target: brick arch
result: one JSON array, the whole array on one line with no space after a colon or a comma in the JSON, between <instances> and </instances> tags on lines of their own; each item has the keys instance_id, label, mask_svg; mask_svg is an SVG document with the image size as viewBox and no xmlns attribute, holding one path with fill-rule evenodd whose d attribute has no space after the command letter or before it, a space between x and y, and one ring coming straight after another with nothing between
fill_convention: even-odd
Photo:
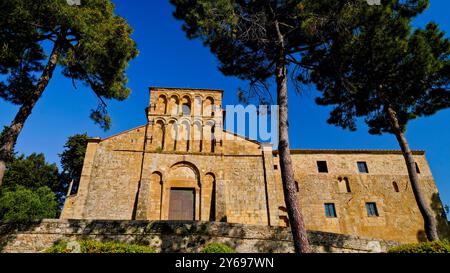
<instances>
[{"instance_id":1,"label":"brick arch","mask_svg":"<svg viewBox=\"0 0 450 273\"><path fill-rule=\"evenodd\" d=\"M177 172L179 168L187 168L191 170L192 171L191 175L194 175L194 177L190 176L186 178L192 178L192 180L196 180L198 184L199 188L201 184L200 179L200 172L196 165L190 162L186 161L180 161L182 162L178 162L172 165L169 170L167 180L171 179L171 175L177 177L181 177L181 175L175 173Z\"/></svg>"}]
</instances>

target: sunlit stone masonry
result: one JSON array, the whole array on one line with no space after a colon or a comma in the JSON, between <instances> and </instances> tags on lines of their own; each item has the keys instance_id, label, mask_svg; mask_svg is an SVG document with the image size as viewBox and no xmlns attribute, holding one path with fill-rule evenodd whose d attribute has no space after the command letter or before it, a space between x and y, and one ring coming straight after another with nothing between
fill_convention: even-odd
<instances>
[{"instance_id":1,"label":"sunlit stone masonry","mask_svg":"<svg viewBox=\"0 0 450 273\"><path fill-rule=\"evenodd\" d=\"M105 139L95 138L89 140L81 180L73 186L72 194L66 199L61 219L97 220L189 220L286 227L289 223L283 195L278 153L270 144L248 139L224 130L224 113L222 105L223 90L180 88L152 88L150 90L150 103L147 109L147 124ZM400 151L374 150L291 150L299 200L308 230L404 242L415 242L424 240L423 221L412 191L403 157ZM422 187L443 231L447 227L435 182L423 151L414 151L415 157Z\"/></svg>"}]
</instances>

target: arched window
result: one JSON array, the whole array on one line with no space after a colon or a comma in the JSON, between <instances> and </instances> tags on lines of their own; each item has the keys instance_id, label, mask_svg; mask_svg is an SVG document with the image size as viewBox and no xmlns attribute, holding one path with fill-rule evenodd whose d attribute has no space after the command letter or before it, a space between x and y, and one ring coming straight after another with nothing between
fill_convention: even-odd
<instances>
[{"instance_id":1,"label":"arched window","mask_svg":"<svg viewBox=\"0 0 450 273\"><path fill-rule=\"evenodd\" d=\"M182 114L185 116L190 116L191 114L191 100L189 96L184 96L182 99Z\"/></svg>"},{"instance_id":2,"label":"arched window","mask_svg":"<svg viewBox=\"0 0 450 273\"><path fill-rule=\"evenodd\" d=\"M187 152L190 150L190 141L191 127L189 121L185 120L181 122L182 123L178 126L177 143L177 149L178 151Z\"/></svg>"},{"instance_id":3,"label":"arched window","mask_svg":"<svg viewBox=\"0 0 450 273\"><path fill-rule=\"evenodd\" d=\"M393 184L393 189L394 187L395 192L398 192L396 193L400 192L399 187L397 183L397 182L394 181L392 184Z\"/></svg>"},{"instance_id":4,"label":"arched window","mask_svg":"<svg viewBox=\"0 0 450 273\"><path fill-rule=\"evenodd\" d=\"M207 97L204 102L203 109L203 115L206 116L214 116L214 99L211 97Z\"/></svg>"},{"instance_id":5,"label":"arched window","mask_svg":"<svg viewBox=\"0 0 450 273\"><path fill-rule=\"evenodd\" d=\"M176 151L177 142L178 134L178 126L176 122L174 121L170 121L167 127L165 134L164 149L168 151Z\"/></svg>"},{"instance_id":6,"label":"arched window","mask_svg":"<svg viewBox=\"0 0 450 273\"><path fill-rule=\"evenodd\" d=\"M209 221L215 221L216 219L216 183L214 174L210 173L208 173L205 177L204 186L203 184L202 194L204 195L205 213L207 218L208 216Z\"/></svg>"},{"instance_id":7,"label":"arched window","mask_svg":"<svg viewBox=\"0 0 450 273\"><path fill-rule=\"evenodd\" d=\"M158 120L155 125L154 128L153 137L152 135L151 141L153 145L153 148L158 151L162 151L164 147L165 127L165 126L163 122L164 121Z\"/></svg>"},{"instance_id":8,"label":"arched window","mask_svg":"<svg viewBox=\"0 0 450 273\"><path fill-rule=\"evenodd\" d=\"M168 114L173 115L178 115L179 108L178 110L179 105L179 101L178 97L174 95L174 96L171 97L168 104Z\"/></svg>"},{"instance_id":9,"label":"arched window","mask_svg":"<svg viewBox=\"0 0 450 273\"><path fill-rule=\"evenodd\" d=\"M155 108L157 114L166 114L167 110L167 99L164 95L160 95L157 102L156 106L156 110Z\"/></svg>"}]
</instances>

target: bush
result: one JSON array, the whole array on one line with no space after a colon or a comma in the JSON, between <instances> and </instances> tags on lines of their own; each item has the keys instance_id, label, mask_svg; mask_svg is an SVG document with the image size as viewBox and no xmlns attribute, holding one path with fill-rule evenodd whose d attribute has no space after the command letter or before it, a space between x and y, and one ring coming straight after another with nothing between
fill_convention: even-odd
<instances>
[{"instance_id":1,"label":"bush","mask_svg":"<svg viewBox=\"0 0 450 273\"><path fill-rule=\"evenodd\" d=\"M139 245L132 245L123 243L113 242L112 241L108 242L84 241L77 241L80 246L80 252L83 253L155 253L155 251L152 247ZM48 253L70 253L73 251L68 247L68 243L64 241L59 241L46 251Z\"/></svg>"},{"instance_id":2,"label":"bush","mask_svg":"<svg viewBox=\"0 0 450 273\"><path fill-rule=\"evenodd\" d=\"M235 253L235 250L228 246L220 243L212 243L207 245L199 252L202 253Z\"/></svg>"},{"instance_id":3,"label":"bush","mask_svg":"<svg viewBox=\"0 0 450 273\"><path fill-rule=\"evenodd\" d=\"M393 248L388 251L390 253L450 253L450 243L446 240L442 241L436 241L417 244L410 244L397 247Z\"/></svg>"},{"instance_id":4,"label":"bush","mask_svg":"<svg viewBox=\"0 0 450 273\"><path fill-rule=\"evenodd\" d=\"M1 190L0 197L0 220L5 221L25 221L40 220L46 218L55 218L57 213L57 203L55 194L47 187L41 187L35 190L28 189L22 186L18 186L13 189L6 188Z\"/></svg>"}]
</instances>

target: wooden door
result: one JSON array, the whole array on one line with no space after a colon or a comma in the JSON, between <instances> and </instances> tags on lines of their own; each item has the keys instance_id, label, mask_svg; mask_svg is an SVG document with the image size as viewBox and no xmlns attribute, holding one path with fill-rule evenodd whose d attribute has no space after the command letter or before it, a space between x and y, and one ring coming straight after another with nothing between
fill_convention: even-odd
<instances>
[{"instance_id":1,"label":"wooden door","mask_svg":"<svg viewBox=\"0 0 450 273\"><path fill-rule=\"evenodd\" d=\"M188 189L172 188L170 193L169 212L169 220L188 220L190 221L195 220L195 189Z\"/></svg>"}]
</instances>

